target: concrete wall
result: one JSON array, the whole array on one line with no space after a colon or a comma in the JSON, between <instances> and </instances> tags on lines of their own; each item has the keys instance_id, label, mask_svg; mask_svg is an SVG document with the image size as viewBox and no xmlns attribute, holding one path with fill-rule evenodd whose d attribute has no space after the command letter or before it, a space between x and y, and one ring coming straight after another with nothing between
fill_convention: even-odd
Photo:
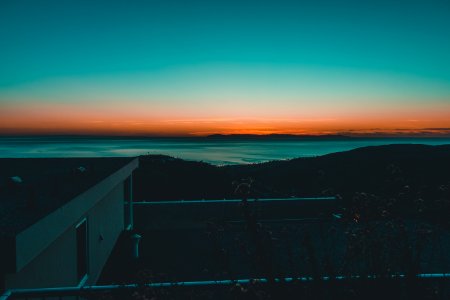
<instances>
[{"instance_id":1,"label":"concrete wall","mask_svg":"<svg viewBox=\"0 0 450 300\"><path fill-rule=\"evenodd\" d=\"M5 286L7 289L12 288L28 288L41 287L75 285L77 284L76 255L76 250L75 227L69 229L55 241L44 251L40 254L29 264L19 272L11 275L6 274L5 281Z\"/></svg>"},{"instance_id":2,"label":"concrete wall","mask_svg":"<svg viewBox=\"0 0 450 300\"><path fill-rule=\"evenodd\" d=\"M89 272L86 284L95 284L99 277L102 269L115 245L116 242L119 236L124 229L124 203L123 198L124 192L123 187L123 183L121 183L103 200L88 213L88 230L89 240L88 244L89 250Z\"/></svg>"},{"instance_id":3,"label":"concrete wall","mask_svg":"<svg viewBox=\"0 0 450 300\"><path fill-rule=\"evenodd\" d=\"M124 188L123 181L117 185L101 200L93 207L76 220L68 229L55 240L43 251L17 273L6 275L6 288L33 288L42 287L75 286L79 284L77 277L76 250L76 231L75 227L79 221L86 217L88 221L88 241L89 257L88 278L85 284L94 284L100 275L101 271L113 248L118 237L122 231L124 226L123 218L124 214L123 198Z\"/></svg>"},{"instance_id":4,"label":"concrete wall","mask_svg":"<svg viewBox=\"0 0 450 300\"><path fill-rule=\"evenodd\" d=\"M16 253L15 272L18 272L26 266L48 247L71 226L79 221L79 219L94 207L105 197L111 192L111 190L119 184L124 182L138 165L138 159L136 158L128 164L89 189L79 195L56 210L52 212L34 224L18 234L16 237L15 245Z\"/></svg>"}]
</instances>

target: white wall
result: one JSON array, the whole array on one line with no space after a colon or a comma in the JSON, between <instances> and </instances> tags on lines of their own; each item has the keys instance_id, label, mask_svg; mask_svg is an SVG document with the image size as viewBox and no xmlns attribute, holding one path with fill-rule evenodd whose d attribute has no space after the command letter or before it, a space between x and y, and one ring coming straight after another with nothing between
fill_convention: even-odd
<instances>
[{"instance_id":1,"label":"white wall","mask_svg":"<svg viewBox=\"0 0 450 300\"><path fill-rule=\"evenodd\" d=\"M88 235L89 259L88 278L85 284L94 284L98 278L104 265L110 254L120 234L124 230L123 192L124 183L122 182L117 185L101 200L97 204L84 214L61 235L55 240L50 245L17 273L6 275L6 288L32 288L43 287L74 286L78 285L77 275L76 254L76 232L75 227L78 222L86 216L88 220ZM104 237L100 241L100 235Z\"/></svg>"},{"instance_id":2,"label":"white wall","mask_svg":"<svg viewBox=\"0 0 450 300\"><path fill-rule=\"evenodd\" d=\"M89 276L86 284L95 284L99 277L102 269L115 245L116 242L119 236L124 229L124 205L123 196L124 194L123 183L121 183L103 200L88 213L89 265ZM104 240L99 240L101 235Z\"/></svg>"}]
</instances>

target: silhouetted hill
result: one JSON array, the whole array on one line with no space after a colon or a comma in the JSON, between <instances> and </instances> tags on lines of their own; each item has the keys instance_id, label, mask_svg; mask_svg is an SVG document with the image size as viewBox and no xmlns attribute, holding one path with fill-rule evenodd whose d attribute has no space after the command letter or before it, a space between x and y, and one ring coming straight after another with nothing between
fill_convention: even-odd
<instances>
[{"instance_id":1,"label":"silhouetted hill","mask_svg":"<svg viewBox=\"0 0 450 300\"><path fill-rule=\"evenodd\" d=\"M388 205L391 213L410 213L419 211L431 217L444 218L450 214L450 145L434 146L409 144L411 145L400 145L373 146L316 157L312 157L247 165L215 166L203 162L187 161L166 156L149 155L140 157L140 167L135 174L135 200L206 199L228 199L237 198L234 191L237 182L244 180L252 180L252 197L274 197L340 195L343 199L344 206L354 208L364 203L366 214L378 214Z\"/></svg>"},{"instance_id":2,"label":"silhouetted hill","mask_svg":"<svg viewBox=\"0 0 450 300\"><path fill-rule=\"evenodd\" d=\"M165 156L142 156L140 168L135 177L137 187L136 196L140 199L202 199L233 198L233 182L246 178L252 178L257 195L261 197L280 196L309 196L341 194L347 196L355 192L367 192L390 196L398 190L399 185L409 185L411 189L426 188L432 186L445 185L450 182L450 145L438 146L414 145L389 145L368 147L316 157L300 158L284 161L276 161L258 164L227 166L218 167L202 162L186 161Z\"/></svg>"},{"instance_id":3,"label":"silhouetted hill","mask_svg":"<svg viewBox=\"0 0 450 300\"><path fill-rule=\"evenodd\" d=\"M390 185L387 181L394 176L402 176L405 183L414 184L445 184L449 182L450 176L448 169L450 165L450 145L440 146L414 145L385 145L360 148L345 152L335 153L313 158L299 158L287 161L276 161L254 165L244 165L224 167L235 177L249 177L254 178L256 182L261 182L272 190L282 193L306 194L308 195L320 193L330 190L326 193L339 193L360 191L371 192L389 192Z\"/></svg>"},{"instance_id":4,"label":"silhouetted hill","mask_svg":"<svg viewBox=\"0 0 450 300\"><path fill-rule=\"evenodd\" d=\"M194 161L187 161L162 155L149 155L140 157L140 165L139 169L135 171L134 179L135 185L135 198L138 200L145 200L149 201L156 200L179 199L213 199L224 198L230 195L229 185L230 179L224 170L216 166L211 165L207 163Z\"/></svg>"}]
</instances>

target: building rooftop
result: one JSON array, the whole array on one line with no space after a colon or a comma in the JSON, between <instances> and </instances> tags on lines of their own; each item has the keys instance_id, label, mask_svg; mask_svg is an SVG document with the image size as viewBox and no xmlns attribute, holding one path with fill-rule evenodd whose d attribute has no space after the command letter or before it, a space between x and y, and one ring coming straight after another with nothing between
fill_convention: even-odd
<instances>
[{"instance_id":1,"label":"building rooftop","mask_svg":"<svg viewBox=\"0 0 450 300\"><path fill-rule=\"evenodd\" d=\"M135 158L27 158L13 159L5 158L0 160L0 229L0 238L13 237L63 205L78 195L84 192L127 164Z\"/></svg>"}]
</instances>

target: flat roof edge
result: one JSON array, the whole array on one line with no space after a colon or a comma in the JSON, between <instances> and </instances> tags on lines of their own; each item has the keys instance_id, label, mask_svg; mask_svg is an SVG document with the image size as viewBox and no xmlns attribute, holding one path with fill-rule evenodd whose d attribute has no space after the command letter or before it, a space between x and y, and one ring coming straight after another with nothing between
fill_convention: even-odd
<instances>
[{"instance_id":1,"label":"flat roof edge","mask_svg":"<svg viewBox=\"0 0 450 300\"><path fill-rule=\"evenodd\" d=\"M83 216L87 212L106 196L114 187L129 176L139 165L139 159L136 157L125 165L111 174L107 176L96 184L78 195L57 209L16 235L15 251L16 261L15 272L19 271L35 258L60 236Z\"/></svg>"}]
</instances>

